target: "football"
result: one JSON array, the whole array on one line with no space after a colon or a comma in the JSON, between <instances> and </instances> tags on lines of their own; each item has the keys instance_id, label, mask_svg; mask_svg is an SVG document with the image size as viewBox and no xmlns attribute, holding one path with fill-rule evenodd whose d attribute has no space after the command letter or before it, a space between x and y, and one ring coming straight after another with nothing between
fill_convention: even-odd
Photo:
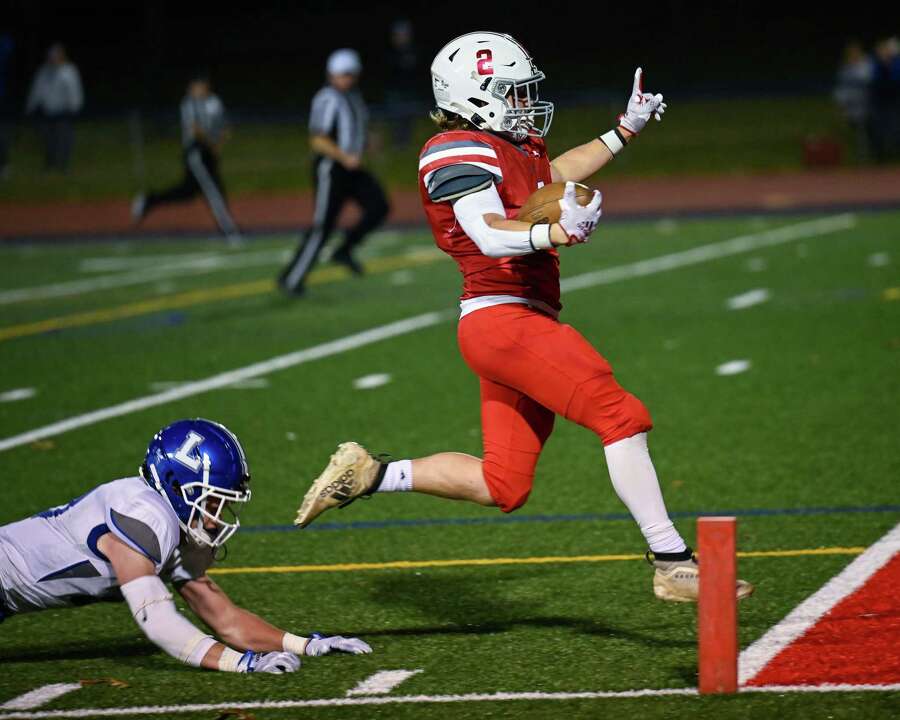
<instances>
[{"instance_id":1,"label":"football","mask_svg":"<svg viewBox=\"0 0 900 720\"><path fill-rule=\"evenodd\" d=\"M558 201L562 198L565 190L566 182L555 182L543 186L529 196L518 212L516 219L527 223L553 223L559 221L561 209ZM585 185L576 182L576 201L582 206L586 205L592 200L594 191Z\"/></svg>"}]
</instances>

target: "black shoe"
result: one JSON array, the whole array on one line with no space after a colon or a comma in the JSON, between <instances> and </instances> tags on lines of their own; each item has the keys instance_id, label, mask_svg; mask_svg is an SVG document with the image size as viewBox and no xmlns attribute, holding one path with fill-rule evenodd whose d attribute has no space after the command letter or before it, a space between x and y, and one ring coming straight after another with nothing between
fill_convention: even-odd
<instances>
[{"instance_id":1,"label":"black shoe","mask_svg":"<svg viewBox=\"0 0 900 720\"><path fill-rule=\"evenodd\" d=\"M280 273L277 279L277 285L279 289L283 294L296 298L303 297L306 292L305 283L302 282L296 286L292 287L286 283L286 279L289 268L287 268Z\"/></svg>"},{"instance_id":2,"label":"black shoe","mask_svg":"<svg viewBox=\"0 0 900 720\"><path fill-rule=\"evenodd\" d=\"M342 247L335 251L331 258L333 262L344 266L348 268L353 275L360 276L364 274L364 269L361 263L356 260L349 248Z\"/></svg>"}]
</instances>

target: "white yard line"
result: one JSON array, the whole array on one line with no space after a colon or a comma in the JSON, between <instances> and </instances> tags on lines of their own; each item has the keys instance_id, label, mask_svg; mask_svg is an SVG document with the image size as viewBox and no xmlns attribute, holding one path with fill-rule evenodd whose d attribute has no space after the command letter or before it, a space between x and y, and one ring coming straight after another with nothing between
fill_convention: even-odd
<instances>
[{"instance_id":1,"label":"white yard line","mask_svg":"<svg viewBox=\"0 0 900 720\"><path fill-rule=\"evenodd\" d=\"M227 386L235 382L281 370L324 357L345 352L385 339L435 325L456 315L448 311L438 311L408 318L310 348L298 351L223 373L160 393L136 399L76 416L8 438L0 439L0 452L72 430ZM791 225L753 235L747 235L649 259L575 276L562 281L561 286L564 291L570 292L693 265L806 237L816 236L848 229L856 225L853 214L843 214Z\"/></svg>"},{"instance_id":2,"label":"white yard line","mask_svg":"<svg viewBox=\"0 0 900 720\"><path fill-rule=\"evenodd\" d=\"M562 281L561 290L569 291L631 278L641 277L752 251L762 248L776 246L804 238L810 238L849 229L857 225L854 214L847 213L794 224L757 233L745 235L633 263L582 274Z\"/></svg>"},{"instance_id":3,"label":"white yard line","mask_svg":"<svg viewBox=\"0 0 900 720\"><path fill-rule=\"evenodd\" d=\"M0 452L109 419L126 415L214 390L228 387L236 383L316 360L352 350L393 337L406 334L444 322L455 313L445 311L427 313L373 328L342 338L219 374L199 381L187 383L165 391L72 417L25 433L0 440Z\"/></svg>"},{"instance_id":4,"label":"white yard line","mask_svg":"<svg viewBox=\"0 0 900 720\"><path fill-rule=\"evenodd\" d=\"M507 692L448 695L375 696L363 697L327 698L303 700L235 702L228 703L143 706L3 713L0 720L42 720L54 718L86 718L143 715L174 715L180 713L201 713L231 710L264 710L359 706L378 706L416 704L436 704L522 701L555 701L676 697L697 697L697 688L663 688L619 691L549 692ZM741 689L741 693L771 693L876 692L895 692L900 690L900 684L886 685L845 685L787 686Z\"/></svg>"},{"instance_id":5,"label":"white yard line","mask_svg":"<svg viewBox=\"0 0 900 720\"><path fill-rule=\"evenodd\" d=\"M744 650L739 656L739 683L743 685L752 680L774 657L808 630L824 615L845 598L864 585L866 581L900 551L900 523L850 563L842 572L835 576L819 590L798 606L764 635Z\"/></svg>"},{"instance_id":6,"label":"white yard line","mask_svg":"<svg viewBox=\"0 0 900 720\"><path fill-rule=\"evenodd\" d=\"M119 255L88 258L82 259L79 263L79 271L87 273L110 272L145 269L149 263L156 264L174 265L201 260L206 260L213 257L222 257L226 253L212 251L198 253L135 255Z\"/></svg>"},{"instance_id":7,"label":"white yard line","mask_svg":"<svg viewBox=\"0 0 900 720\"><path fill-rule=\"evenodd\" d=\"M73 691L81 689L81 683L55 683L40 687L0 704L0 710L27 710L39 707Z\"/></svg>"},{"instance_id":8,"label":"white yard line","mask_svg":"<svg viewBox=\"0 0 900 720\"><path fill-rule=\"evenodd\" d=\"M421 668L415 670L400 670L380 671L361 681L353 688L346 693L347 697L373 695L385 695L411 677L422 672Z\"/></svg>"},{"instance_id":9,"label":"white yard line","mask_svg":"<svg viewBox=\"0 0 900 720\"><path fill-rule=\"evenodd\" d=\"M226 255L210 255L190 258L182 262L158 265L151 256L146 259L146 267L134 271L45 285L0 291L0 305L35 300L40 300L78 295L96 291L130 286L178 277L210 273L239 268L274 265L285 262L290 254L290 250L267 250Z\"/></svg>"}]
</instances>

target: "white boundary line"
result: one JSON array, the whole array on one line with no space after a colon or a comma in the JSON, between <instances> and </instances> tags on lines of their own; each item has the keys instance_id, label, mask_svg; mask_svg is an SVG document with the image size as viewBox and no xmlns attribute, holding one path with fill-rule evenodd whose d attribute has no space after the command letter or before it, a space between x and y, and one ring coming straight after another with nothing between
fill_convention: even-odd
<instances>
[{"instance_id":1,"label":"white boundary line","mask_svg":"<svg viewBox=\"0 0 900 720\"><path fill-rule=\"evenodd\" d=\"M329 698L305 700L260 701L225 703L121 707L115 708L90 708L67 710L54 710L0 714L0 720L38 720L54 718L85 718L139 715L169 715L192 712L196 713L232 710L286 709L361 706L519 701L554 701L645 698L650 697L698 697L697 688L664 688L620 691L550 692L507 692L448 695L418 695L386 697ZM739 694L766 693L881 692L900 692L900 684L887 685L772 686L763 688L742 688Z\"/></svg>"},{"instance_id":2,"label":"white boundary line","mask_svg":"<svg viewBox=\"0 0 900 720\"><path fill-rule=\"evenodd\" d=\"M813 626L820 618L846 597L864 585L869 578L889 561L900 549L900 524L898 524L816 592L792 611L782 620L740 654L738 665L739 669L739 683L743 685L752 680L778 654Z\"/></svg>"},{"instance_id":3,"label":"white boundary line","mask_svg":"<svg viewBox=\"0 0 900 720\"><path fill-rule=\"evenodd\" d=\"M14 436L0 439L0 452L96 423L227 386L237 382L351 350L385 339L435 325L454 315L448 311L438 311L411 317L306 349L273 358L184 385L162 393L146 396L70 418ZM778 245L802 238L818 236L851 228L857 223L853 214L843 214L795 224L767 231L700 246L682 251L575 276L562 281L561 289L568 292L654 274L758 249Z\"/></svg>"}]
</instances>

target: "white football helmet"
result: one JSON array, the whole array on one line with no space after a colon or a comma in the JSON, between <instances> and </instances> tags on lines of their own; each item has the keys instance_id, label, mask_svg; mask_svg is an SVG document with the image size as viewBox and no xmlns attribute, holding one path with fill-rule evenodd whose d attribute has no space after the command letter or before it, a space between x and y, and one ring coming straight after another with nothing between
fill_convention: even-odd
<instances>
[{"instance_id":1,"label":"white football helmet","mask_svg":"<svg viewBox=\"0 0 900 720\"><path fill-rule=\"evenodd\" d=\"M510 134L518 142L529 136L542 137L548 133L553 117L553 103L539 100L537 84L545 78L544 73L537 69L527 51L509 35L485 31L465 34L453 40L438 52L431 66L433 93L438 107L457 114L470 121L476 127Z\"/></svg>"}]
</instances>

